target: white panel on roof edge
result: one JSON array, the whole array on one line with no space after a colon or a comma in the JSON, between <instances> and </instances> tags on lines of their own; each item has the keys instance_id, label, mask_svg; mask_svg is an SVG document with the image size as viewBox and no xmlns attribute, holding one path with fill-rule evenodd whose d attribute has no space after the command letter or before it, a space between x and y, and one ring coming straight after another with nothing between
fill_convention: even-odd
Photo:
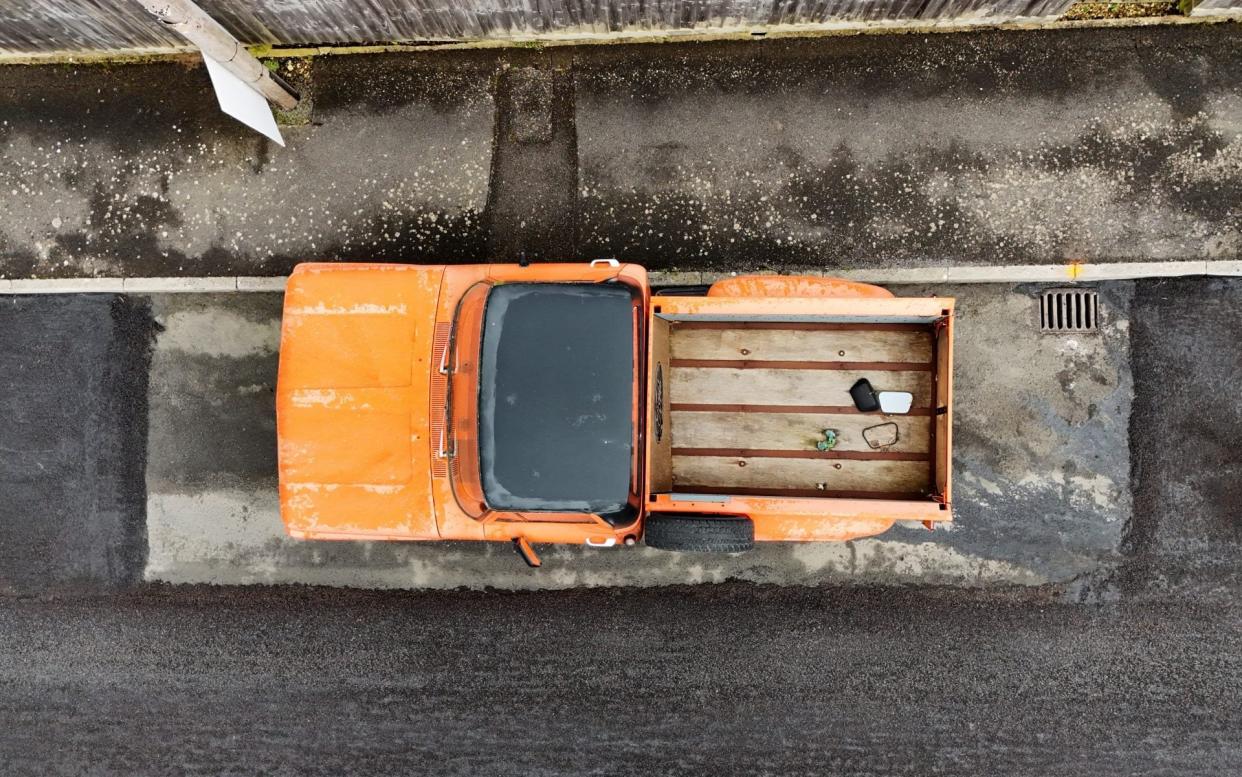
<instances>
[{"instance_id":1,"label":"white panel on roof edge","mask_svg":"<svg viewBox=\"0 0 1242 777\"><path fill-rule=\"evenodd\" d=\"M221 110L282 146L285 144L266 98L209 56L203 53L203 59L207 67Z\"/></svg>"}]
</instances>

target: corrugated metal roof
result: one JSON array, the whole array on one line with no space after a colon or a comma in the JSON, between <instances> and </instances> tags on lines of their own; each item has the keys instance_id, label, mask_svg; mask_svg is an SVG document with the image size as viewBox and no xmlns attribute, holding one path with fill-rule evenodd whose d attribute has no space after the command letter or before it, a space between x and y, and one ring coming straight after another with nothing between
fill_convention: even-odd
<instances>
[{"instance_id":1,"label":"corrugated metal roof","mask_svg":"<svg viewBox=\"0 0 1242 777\"><path fill-rule=\"evenodd\" d=\"M819 24L842 21L1050 18L1065 12L1072 0L438 0L200 0L201 6L245 42L289 45L479 39L575 32L604 33L626 31L744 27L774 24ZM0 53L27 53L185 47L185 41L159 26L135 0L7 0L0 4ZM1242 0L1205 0L1202 6L1241 4Z\"/></svg>"}]
</instances>

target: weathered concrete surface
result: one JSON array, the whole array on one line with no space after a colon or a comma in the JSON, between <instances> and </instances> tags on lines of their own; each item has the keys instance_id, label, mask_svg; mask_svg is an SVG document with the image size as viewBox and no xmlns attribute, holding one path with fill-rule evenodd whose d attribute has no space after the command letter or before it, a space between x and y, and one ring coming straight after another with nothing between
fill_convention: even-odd
<instances>
[{"instance_id":1,"label":"weathered concrete surface","mask_svg":"<svg viewBox=\"0 0 1242 777\"><path fill-rule=\"evenodd\" d=\"M725 46L699 46L690 51L609 49L578 66L578 123L581 166L583 250L688 267L856 266L860 264L1035 263L1068 260L1233 258L1242 255L1242 60L1237 29L1224 28L1185 35L1166 29L1112 35L1086 31L853 39L815 47L765 45L740 56ZM1222 43L1232 50L1222 57L1212 53Z\"/></svg>"},{"instance_id":2,"label":"weathered concrete surface","mask_svg":"<svg viewBox=\"0 0 1242 777\"><path fill-rule=\"evenodd\" d=\"M570 57L558 56L543 66L528 65L502 70L498 78L497 100L500 107L493 156L492 181L503 182L490 188L489 212L490 255L511 260L556 261L575 257L577 241L577 149L574 116L574 89Z\"/></svg>"},{"instance_id":3,"label":"weathered concrete surface","mask_svg":"<svg viewBox=\"0 0 1242 777\"><path fill-rule=\"evenodd\" d=\"M143 301L104 295L95 296L0 297L0 593L32 594L125 587L142 579L146 556L144 479L147 418L147 381L153 325Z\"/></svg>"},{"instance_id":4,"label":"weathered concrete surface","mask_svg":"<svg viewBox=\"0 0 1242 777\"><path fill-rule=\"evenodd\" d=\"M218 112L202 65L169 63L104 67L0 67L0 188L7 205L0 213L0 251L4 276L155 275L227 274L228 268L261 274L284 274L299 260L317 258L368 260L397 256L408 261L481 260L486 253L482 218L488 194L493 113L488 70L480 70L469 58L431 62L369 58L327 58L314 64L314 119L311 124L284 128L284 150Z\"/></svg>"},{"instance_id":5,"label":"weathered concrete surface","mask_svg":"<svg viewBox=\"0 0 1242 777\"><path fill-rule=\"evenodd\" d=\"M1101 334L1071 337L1038 336L1035 289L986 286L899 291L958 296L956 427L957 522L950 530L931 533L920 527L897 527L881 537L844 544L765 544L753 552L735 557L680 555L643 548L597 550L575 547L541 548L545 564L537 574L522 565L508 546L489 543L344 543L296 541L283 536L276 496L273 402L280 296L155 296L152 309L163 328L152 362L147 580L186 583L308 583L389 588L550 588L609 585L652 585L737 579L775 583L923 583L965 585L1028 584L1067 580L1114 566L1130 510L1127 441L1131 385L1127 334L1130 283L1104 289L1107 324Z\"/></svg>"},{"instance_id":6,"label":"weathered concrete surface","mask_svg":"<svg viewBox=\"0 0 1242 777\"><path fill-rule=\"evenodd\" d=\"M1128 580L1134 586L1219 588L1242 579L1242 400L1237 389L1242 383L1242 342L1238 318L1242 305L1242 282L1234 280L1167 280L1140 285L1134 312L1134 373L1138 391L1131 427L1131 446L1135 477L1135 511L1126 549L1135 559Z\"/></svg>"},{"instance_id":7,"label":"weathered concrete surface","mask_svg":"<svg viewBox=\"0 0 1242 777\"><path fill-rule=\"evenodd\" d=\"M1130 341L1131 282L1099 284L1102 325L1097 334L1039 334L1038 298L1045 286L893 287L898 294L955 296L957 300L954 389L954 547L972 554L1002 558L1041 572L1047 579L1063 580L1116 563L1123 535L1131 515L1130 456L1127 442L1133 390Z\"/></svg>"},{"instance_id":8,"label":"weathered concrete surface","mask_svg":"<svg viewBox=\"0 0 1242 777\"><path fill-rule=\"evenodd\" d=\"M1242 610L1236 595L1213 603L1148 601L1101 607L1075 606L1039 598L1023 601L984 592L780 589L727 585L694 588L511 594L491 592L397 593L286 589L171 590L89 601L0 601L0 634L21 636L0 643L0 760L7 775L91 774L504 775L970 775L1142 777L1232 776L1242 771Z\"/></svg>"},{"instance_id":9,"label":"weathered concrete surface","mask_svg":"<svg viewBox=\"0 0 1242 777\"><path fill-rule=\"evenodd\" d=\"M907 35L467 52L319 58L308 79L315 105L308 125L285 128L289 148L276 148L218 112L199 65L0 67L0 223L0 277L108 275L282 274L299 260L473 261L528 256L581 260L613 255L663 269L735 269L983 263L1242 258L1242 26L1214 26Z\"/></svg>"},{"instance_id":10,"label":"weathered concrete surface","mask_svg":"<svg viewBox=\"0 0 1242 777\"><path fill-rule=\"evenodd\" d=\"M953 293L959 298L955 442L956 522L948 532L899 527L880 537L846 544L768 545L736 558L680 556L644 549L548 548L544 570L529 572L505 546L465 543L315 543L290 540L281 532L275 496L273 393L279 332L280 295L165 295L146 303L104 296L7 298L0 323L0 356L8 420L0 438L4 501L0 508L0 589L14 593L119 586L138 580L223 583L298 582L385 588L479 586L513 588L664 584L737 579L778 583L919 583L973 585L1077 581L1083 594L1165 588L1223 591L1242 577L1237 503L1239 403L1233 390L1241 365L1235 325L1241 282L1203 279L1102 284L1105 327L1098 335L1051 336L1034 334L1035 287L972 286L898 289L905 293ZM161 329L152 356L146 353L154 315ZM147 448L145 503L142 488L144 434Z\"/></svg>"}]
</instances>

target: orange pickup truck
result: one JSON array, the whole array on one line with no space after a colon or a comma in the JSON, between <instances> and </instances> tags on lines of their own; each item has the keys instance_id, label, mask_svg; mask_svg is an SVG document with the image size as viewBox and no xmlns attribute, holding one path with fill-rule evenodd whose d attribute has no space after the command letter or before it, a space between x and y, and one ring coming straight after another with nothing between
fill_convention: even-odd
<instances>
[{"instance_id":1,"label":"orange pickup truck","mask_svg":"<svg viewBox=\"0 0 1242 777\"><path fill-rule=\"evenodd\" d=\"M758 541L839 541L882 533L898 521L918 521L929 527L951 520L950 498L953 299L898 298L882 288L827 278L768 276L732 277L705 289L653 294L643 267L603 260L585 264L437 266L381 264L303 264L289 278L284 306L277 399L281 514L290 536L324 540L492 540L512 542L528 564L539 565L533 543L583 543L597 548L636 543L677 551L742 552Z\"/></svg>"}]
</instances>

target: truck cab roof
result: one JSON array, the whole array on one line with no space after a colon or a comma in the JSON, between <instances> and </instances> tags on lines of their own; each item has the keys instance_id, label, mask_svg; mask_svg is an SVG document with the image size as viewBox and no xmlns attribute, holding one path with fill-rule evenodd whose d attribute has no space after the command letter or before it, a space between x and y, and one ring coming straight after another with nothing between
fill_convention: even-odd
<instances>
[{"instance_id":1,"label":"truck cab roof","mask_svg":"<svg viewBox=\"0 0 1242 777\"><path fill-rule=\"evenodd\" d=\"M625 510L631 489L634 436L635 344L636 337L632 290L625 285L608 283L508 283L492 288L485 306L479 376L479 463L484 496L491 509L517 511L579 511L606 515Z\"/></svg>"}]
</instances>

